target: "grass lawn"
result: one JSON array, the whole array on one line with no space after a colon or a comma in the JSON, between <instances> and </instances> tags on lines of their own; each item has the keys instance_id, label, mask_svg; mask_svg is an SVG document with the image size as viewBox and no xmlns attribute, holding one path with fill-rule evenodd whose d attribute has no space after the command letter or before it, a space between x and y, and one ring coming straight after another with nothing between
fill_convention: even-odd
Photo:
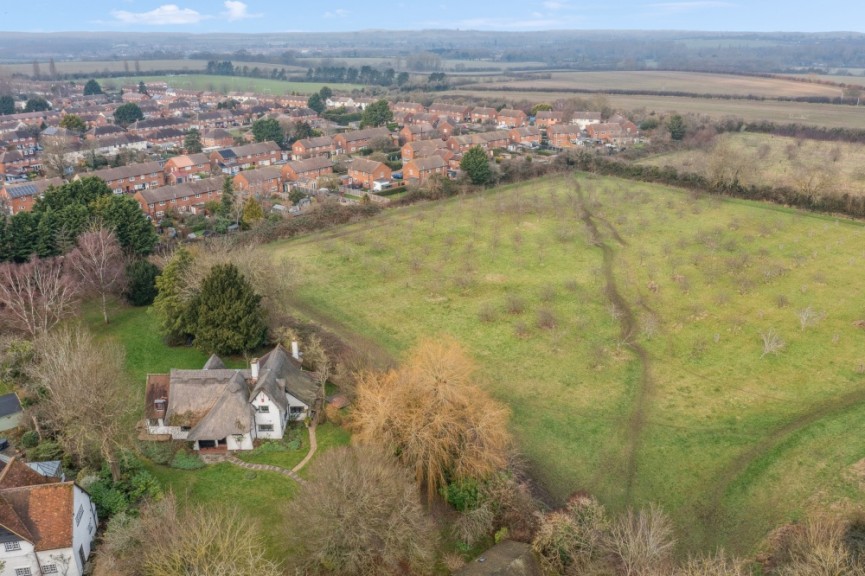
<instances>
[{"instance_id":1,"label":"grass lawn","mask_svg":"<svg viewBox=\"0 0 865 576\"><path fill-rule=\"evenodd\" d=\"M329 233L271 244L262 249L295 260L301 280L293 295L311 317L371 339L397 358L421 338L449 334L461 341L478 362L480 383L511 408L512 429L536 479L560 502L577 489L592 492L614 511L658 501L674 516L683 553L722 547L739 554L752 551L769 530L819 505L865 503L856 464L865 457L861 436L865 430L865 332L853 323L865 319L859 288L865 280L862 224L744 201L702 197L672 189L620 180L582 177L583 201L563 179L549 178L501 188L475 196L390 210L374 219ZM764 354L763 339L773 332L785 343L777 354ZM586 207L595 232L580 220Z\"/></svg>"},{"instance_id":2,"label":"grass lawn","mask_svg":"<svg viewBox=\"0 0 865 576\"><path fill-rule=\"evenodd\" d=\"M298 449L293 449L289 440L265 442L261 447L250 452L237 454L239 458L250 463L269 464L292 470L306 455L309 449L309 438L307 429L301 425L292 431L290 439L300 438L301 442ZM350 434L344 429L328 422L316 428L317 451L325 451L331 447L348 445L350 440ZM305 474L309 467L305 467L301 472Z\"/></svg>"},{"instance_id":3,"label":"grass lawn","mask_svg":"<svg viewBox=\"0 0 865 576\"><path fill-rule=\"evenodd\" d=\"M185 75L179 74L167 76L149 76L106 79L104 83L109 85L111 81L118 86L125 84L136 84L141 81L148 82L166 82L170 87L182 89L217 91L225 94L231 91L250 91L265 95L306 94L317 92L325 85L338 92L349 92L355 89L362 89L363 85L311 82L290 82L277 80L236 76L202 75Z\"/></svg>"}]
</instances>

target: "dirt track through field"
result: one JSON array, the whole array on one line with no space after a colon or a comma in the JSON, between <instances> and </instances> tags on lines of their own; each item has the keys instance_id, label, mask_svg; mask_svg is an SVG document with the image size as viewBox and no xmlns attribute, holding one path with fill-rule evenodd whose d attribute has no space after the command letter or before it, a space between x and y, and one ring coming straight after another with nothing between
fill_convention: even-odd
<instances>
[{"instance_id":1,"label":"dirt track through field","mask_svg":"<svg viewBox=\"0 0 865 576\"><path fill-rule=\"evenodd\" d=\"M619 291L613 268L615 256L614 250L603 240L595 220L601 221L608 229L617 242L623 246L628 245L612 224L591 212L581 190L577 188L582 220L590 235L592 244L600 248L603 256L603 272L605 279L605 295L616 310L620 324L620 341L634 354L640 365L640 377L635 390L633 404L628 420L628 433L625 458L626 468L626 500L630 501L632 497L633 487L637 474L638 453L641 445L643 432L646 425L646 409L653 387L650 368L650 358L645 348L636 341L637 321L633 309Z\"/></svg>"},{"instance_id":2,"label":"dirt track through field","mask_svg":"<svg viewBox=\"0 0 865 576\"><path fill-rule=\"evenodd\" d=\"M724 500L738 479L747 473L750 468L758 463L761 458L769 454L797 433L824 419L834 417L865 403L865 390L856 390L824 403L809 411L800 414L757 442L749 449L742 453L725 467L717 472L714 481L707 491L705 502L698 504L697 517L701 519L701 524L707 531L718 530L727 531L735 528L729 524L733 520L725 511Z\"/></svg>"}]
</instances>

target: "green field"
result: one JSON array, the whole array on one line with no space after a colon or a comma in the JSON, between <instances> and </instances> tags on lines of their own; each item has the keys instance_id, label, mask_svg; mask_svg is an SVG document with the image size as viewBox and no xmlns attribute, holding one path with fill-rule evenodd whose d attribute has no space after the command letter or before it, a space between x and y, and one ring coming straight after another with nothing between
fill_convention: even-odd
<instances>
[{"instance_id":1,"label":"green field","mask_svg":"<svg viewBox=\"0 0 865 576\"><path fill-rule=\"evenodd\" d=\"M639 90L665 92L683 92L695 94L754 95L767 97L840 96L840 87L794 81L785 79L693 72L659 71L606 71L602 72L552 72L549 79L521 79L519 75L503 81L493 81L478 86L487 87L501 86L511 89L538 90L558 90L575 89L601 91L610 90Z\"/></svg>"},{"instance_id":2,"label":"green field","mask_svg":"<svg viewBox=\"0 0 865 576\"><path fill-rule=\"evenodd\" d=\"M87 61L59 61L54 64L58 73L63 74L90 73L108 73L127 72L135 70L135 59L127 60ZM138 60L139 68L142 73L153 71L174 71L178 72L203 71L207 66L207 60L184 60ZM15 74L33 75L33 63L0 63L0 76ZM245 62L238 64L265 69L269 72L272 68L283 69L289 74L305 73L306 69L297 66L277 65L266 63ZM39 62L40 73L44 75L49 74L50 66L48 62Z\"/></svg>"},{"instance_id":3,"label":"green field","mask_svg":"<svg viewBox=\"0 0 865 576\"><path fill-rule=\"evenodd\" d=\"M865 319L865 308L857 291L865 279L862 225L749 202L703 198L667 188L613 179L580 178L582 196L564 179L549 178L441 202L390 210L373 220L318 235L266 246L271 254L295 259L300 282L291 297L306 315L347 335L354 333L398 357L422 337L450 334L462 342L479 363L481 384L512 409L512 429L534 477L557 503L578 489L593 493L614 510L658 501L674 516L683 553L721 546L736 553L752 552L770 529L827 503L863 503L864 478L853 465L865 458L865 351L865 332L853 323ZM786 343L781 353L764 355L762 337L773 331Z\"/></svg>"},{"instance_id":4,"label":"green field","mask_svg":"<svg viewBox=\"0 0 865 576\"><path fill-rule=\"evenodd\" d=\"M253 92L264 95L311 94L320 90L325 85L338 92L349 92L356 89L363 89L362 85L295 82L234 76L197 75L177 75L161 76L125 77L102 80L102 84L110 89L113 85L118 88L123 85L136 84L141 81L148 82L164 82L173 88L203 91L214 91L226 94L232 91L244 91Z\"/></svg>"}]
</instances>

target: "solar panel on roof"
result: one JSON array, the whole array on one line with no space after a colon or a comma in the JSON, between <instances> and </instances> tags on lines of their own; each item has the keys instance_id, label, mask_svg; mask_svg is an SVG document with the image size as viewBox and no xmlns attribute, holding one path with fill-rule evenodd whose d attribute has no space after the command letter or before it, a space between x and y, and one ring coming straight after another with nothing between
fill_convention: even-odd
<instances>
[{"instance_id":1,"label":"solar panel on roof","mask_svg":"<svg viewBox=\"0 0 865 576\"><path fill-rule=\"evenodd\" d=\"M32 184L23 184L23 185L11 187L7 188L7 192L11 198L18 198L37 195L38 193L38 189L36 185Z\"/></svg>"}]
</instances>

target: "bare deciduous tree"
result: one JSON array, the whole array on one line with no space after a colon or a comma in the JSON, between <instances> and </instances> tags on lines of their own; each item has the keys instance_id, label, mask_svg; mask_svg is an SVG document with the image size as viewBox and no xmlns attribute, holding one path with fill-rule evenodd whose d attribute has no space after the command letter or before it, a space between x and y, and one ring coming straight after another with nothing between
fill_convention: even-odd
<instances>
[{"instance_id":1,"label":"bare deciduous tree","mask_svg":"<svg viewBox=\"0 0 865 576\"><path fill-rule=\"evenodd\" d=\"M44 398L38 403L46 408L41 413L51 420L46 423L54 429L60 442L68 453L87 463L98 463L101 458L108 463L115 481L121 479L117 453L120 447L126 444L126 433L130 424L127 417L134 402L130 402L124 364L125 356L121 346L111 341L97 342L90 333L79 327L63 327L42 336L36 343L36 354L31 369L32 384L44 392Z\"/></svg>"},{"instance_id":2,"label":"bare deciduous tree","mask_svg":"<svg viewBox=\"0 0 865 576\"><path fill-rule=\"evenodd\" d=\"M549 574L583 574L588 566L601 560L609 524L604 507L594 499L589 497L576 497L571 500L565 510L559 510L548 513L543 518L532 542L532 546L545 572Z\"/></svg>"},{"instance_id":3,"label":"bare deciduous tree","mask_svg":"<svg viewBox=\"0 0 865 576\"><path fill-rule=\"evenodd\" d=\"M331 449L312 464L309 480L286 508L286 524L289 540L296 551L299 573L353 576L377 574L425 574L431 572L436 539L434 529L425 515L410 475L385 454L372 447L357 446Z\"/></svg>"},{"instance_id":4,"label":"bare deciduous tree","mask_svg":"<svg viewBox=\"0 0 865 576\"><path fill-rule=\"evenodd\" d=\"M733 557L727 556L723 550L715 554L697 557L692 557L678 566L673 573L674 576L746 576L751 573L745 566L743 560Z\"/></svg>"},{"instance_id":5,"label":"bare deciduous tree","mask_svg":"<svg viewBox=\"0 0 865 576\"><path fill-rule=\"evenodd\" d=\"M865 576L865 558L851 554L848 537L848 523L841 518L824 516L810 518L787 533L786 541L782 543L781 564L776 572L780 576Z\"/></svg>"},{"instance_id":6,"label":"bare deciduous tree","mask_svg":"<svg viewBox=\"0 0 865 576\"><path fill-rule=\"evenodd\" d=\"M114 233L99 226L95 226L79 236L77 248L70 253L67 258L71 268L77 275L82 286L89 292L100 298L102 312L105 323L109 322L107 310L107 296L120 294L126 285L125 266L125 261L122 249Z\"/></svg>"},{"instance_id":7,"label":"bare deciduous tree","mask_svg":"<svg viewBox=\"0 0 865 576\"><path fill-rule=\"evenodd\" d=\"M770 354L779 354L785 346L785 342L774 329L770 329L760 334L763 345L763 351L761 358Z\"/></svg>"},{"instance_id":8,"label":"bare deciduous tree","mask_svg":"<svg viewBox=\"0 0 865 576\"><path fill-rule=\"evenodd\" d=\"M236 508L229 506L187 506L180 510L174 496L169 494L160 501L144 505L137 518L124 515L112 519L97 557L96 575L123 574L127 576L227 576L253 574L257 576L277 576L284 574L278 565L265 557L260 530Z\"/></svg>"},{"instance_id":9,"label":"bare deciduous tree","mask_svg":"<svg viewBox=\"0 0 865 576\"><path fill-rule=\"evenodd\" d=\"M73 314L78 302L79 284L69 272L63 258L35 259L23 264L4 263L0 265L0 320L11 329L19 331L33 337L46 333L59 322Z\"/></svg>"},{"instance_id":10,"label":"bare deciduous tree","mask_svg":"<svg viewBox=\"0 0 865 576\"><path fill-rule=\"evenodd\" d=\"M366 373L359 380L353 423L358 442L379 445L398 456L403 463L413 469L419 486L425 487L430 501L447 480L482 479L505 467L511 439L507 429L508 410L471 382L474 364L456 341L446 339L422 341L412 352L401 368L384 373Z\"/></svg>"},{"instance_id":11,"label":"bare deciduous tree","mask_svg":"<svg viewBox=\"0 0 865 576\"><path fill-rule=\"evenodd\" d=\"M663 568L668 563L675 544L671 521L661 508L653 504L648 508L637 511L629 510L611 525L607 538L607 546L621 565L625 576L647 576Z\"/></svg>"},{"instance_id":12,"label":"bare deciduous tree","mask_svg":"<svg viewBox=\"0 0 865 576\"><path fill-rule=\"evenodd\" d=\"M56 136L44 138L42 142L43 149L40 154L44 169L48 176L64 178L68 176L74 166L69 154L72 150L70 143L65 137Z\"/></svg>"}]
</instances>

